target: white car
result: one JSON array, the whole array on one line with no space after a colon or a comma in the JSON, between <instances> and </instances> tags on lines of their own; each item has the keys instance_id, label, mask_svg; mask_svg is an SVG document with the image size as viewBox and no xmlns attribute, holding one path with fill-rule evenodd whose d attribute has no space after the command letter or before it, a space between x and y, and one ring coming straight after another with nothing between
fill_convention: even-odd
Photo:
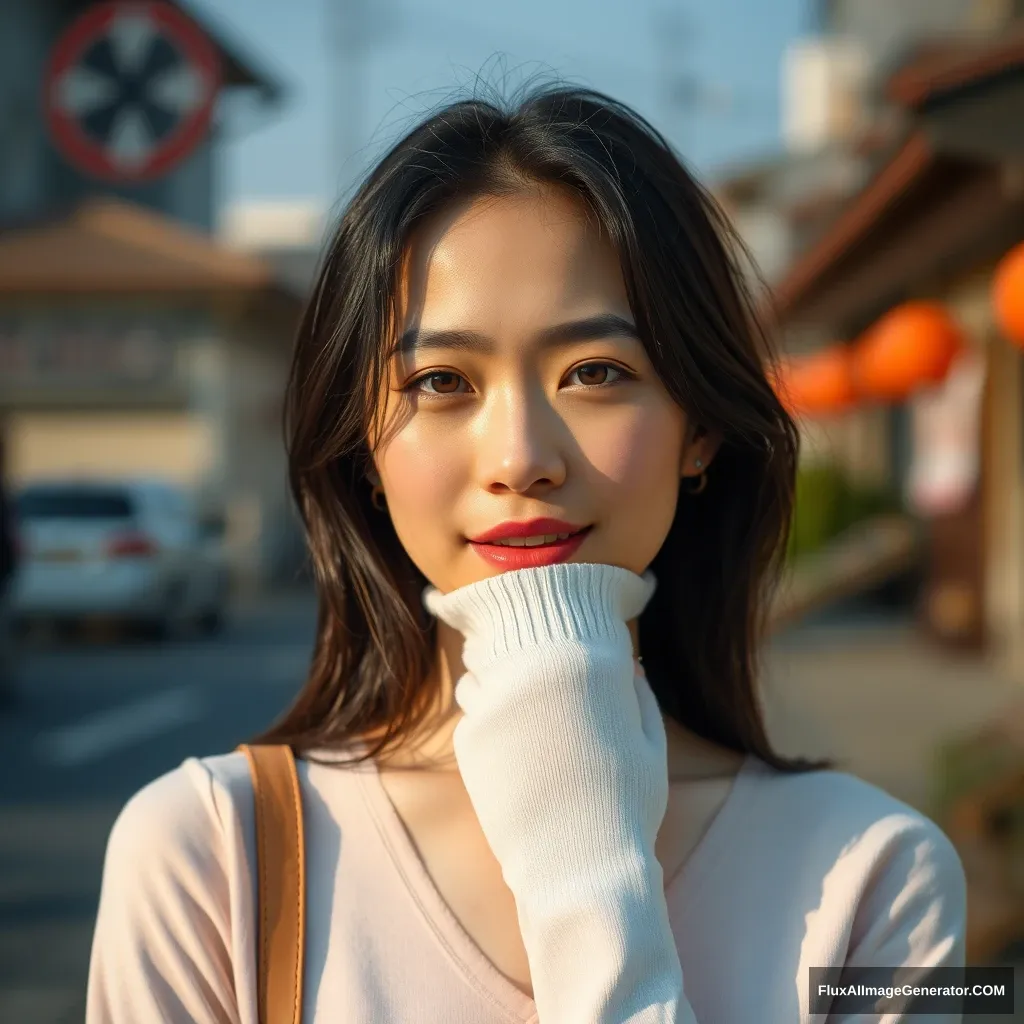
<instances>
[{"instance_id":1,"label":"white car","mask_svg":"<svg viewBox=\"0 0 1024 1024\"><path fill-rule=\"evenodd\" d=\"M222 625L228 597L228 572L222 544L223 520L201 517L192 495L178 485L160 480L88 480L47 480L30 483L15 494L14 507L21 548L20 566L12 583L12 613L21 623L35 619L70 620L100 616L129 621L156 635L165 635L180 624L192 624L210 634Z\"/></svg>"}]
</instances>

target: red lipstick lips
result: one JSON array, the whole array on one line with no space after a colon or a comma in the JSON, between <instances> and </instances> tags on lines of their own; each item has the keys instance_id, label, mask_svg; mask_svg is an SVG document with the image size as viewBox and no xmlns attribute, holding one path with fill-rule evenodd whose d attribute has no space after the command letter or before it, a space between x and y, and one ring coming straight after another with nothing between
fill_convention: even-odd
<instances>
[{"instance_id":1,"label":"red lipstick lips","mask_svg":"<svg viewBox=\"0 0 1024 1024\"><path fill-rule=\"evenodd\" d=\"M501 524L469 540L475 551L483 558L490 563L509 570L542 566L566 561L580 547L590 530L590 526L583 527L557 519L541 518L522 522L508 522ZM568 538L528 546L518 545L514 546L495 543L504 540L558 535L571 534Z\"/></svg>"}]
</instances>

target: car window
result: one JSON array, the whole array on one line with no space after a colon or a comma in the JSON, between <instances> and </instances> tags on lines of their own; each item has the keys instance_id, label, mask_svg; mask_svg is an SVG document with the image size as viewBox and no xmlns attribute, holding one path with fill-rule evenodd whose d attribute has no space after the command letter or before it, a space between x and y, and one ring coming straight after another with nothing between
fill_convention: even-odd
<instances>
[{"instance_id":1,"label":"car window","mask_svg":"<svg viewBox=\"0 0 1024 1024\"><path fill-rule=\"evenodd\" d=\"M24 520L74 520L119 519L132 517L135 509L131 496L123 490L59 486L28 488L16 498L17 515Z\"/></svg>"},{"instance_id":2,"label":"car window","mask_svg":"<svg viewBox=\"0 0 1024 1024\"><path fill-rule=\"evenodd\" d=\"M167 487L160 487L153 490L154 501L161 515L178 520L187 519L189 510L187 502L183 494L175 489Z\"/></svg>"},{"instance_id":3,"label":"car window","mask_svg":"<svg viewBox=\"0 0 1024 1024\"><path fill-rule=\"evenodd\" d=\"M167 506L172 515L182 518L188 518L189 512L189 508L188 503L184 495L176 491L171 490L167 492Z\"/></svg>"}]
</instances>

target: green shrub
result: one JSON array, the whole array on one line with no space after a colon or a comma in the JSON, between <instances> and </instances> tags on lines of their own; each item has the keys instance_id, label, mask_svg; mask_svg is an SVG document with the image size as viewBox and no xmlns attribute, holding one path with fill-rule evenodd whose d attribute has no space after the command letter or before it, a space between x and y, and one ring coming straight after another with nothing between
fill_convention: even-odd
<instances>
[{"instance_id":1,"label":"green shrub","mask_svg":"<svg viewBox=\"0 0 1024 1024\"><path fill-rule=\"evenodd\" d=\"M830 463L801 467L797 472L795 505L789 544L789 558L797 558L816 551L835 533L845 487L845 482L839 469Z\"/></svg>"},{"instance_id":2,"label":"green shrub","mask_svg":"<svg viewBox=\"0 0 1024 1024\"><path fill-rule=\"evenodd\" d=\"M825 463L800 467L797 475L794 513L787 555L792 560L813 553L852 526L872 516L900 510L900 502L889 489L882 487L869 487L853 484L836 464Z\"/></svg>"}]
</instances>

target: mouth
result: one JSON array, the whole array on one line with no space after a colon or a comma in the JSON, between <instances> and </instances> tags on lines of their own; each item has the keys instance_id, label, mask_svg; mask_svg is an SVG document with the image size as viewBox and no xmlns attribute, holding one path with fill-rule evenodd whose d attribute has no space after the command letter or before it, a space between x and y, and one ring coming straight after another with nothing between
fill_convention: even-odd
<instances>
[{"instance_id":1,"label":"mouth","mask_svg":"<svg viewBox=\"0 0 1024 1024\"><path fill-rule=\"evenodd\" d=\"M474 540L469 541L472 548L483 558L490 563L506 569L525 568L553 564L567 560L575 553L593 529L593 525L562 532L532 534L527 536L498 538L486 541Z\"/></svg>"},{"instance_id":2,"label":"mouth","mask_svg":"<svg viewBox=\"0 0 1024 1024\"><path fill-rule=\"evenodd\" d=\"M578 530L561 533L541 534L524 537L513 537L487 542L492 545L511 547L528 547L532 548L546 546L550 546L563 542L588 531L591 527L585 527Z\"/></svg>"}]
</instances>

